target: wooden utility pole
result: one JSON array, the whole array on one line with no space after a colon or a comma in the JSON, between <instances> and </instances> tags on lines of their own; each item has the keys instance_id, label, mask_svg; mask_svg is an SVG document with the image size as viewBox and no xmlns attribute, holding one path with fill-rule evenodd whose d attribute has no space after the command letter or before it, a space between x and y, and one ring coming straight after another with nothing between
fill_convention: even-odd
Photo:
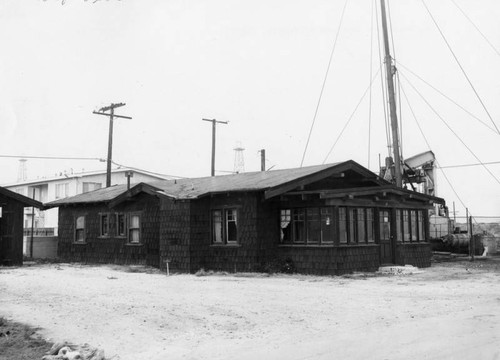
<instances>
[{"instance_id":1,"label":"wooden utility pole","mask_svg":"<svg viewBox=\"0 0 500 360\"><path fill-rule=\"evenodd\" d=\"M260 151L261 157L261 171L266 171L266 160L265 149L261 149Z\"/></svg>"},{"instance_id":2,"label":"wooden utility pole","mask_svg":"<svg viewBox=\"0 0 500 360\"><path fill-rule=\"evenodd\" d=\"M215 176L215 159L216 139L216 125L217 123L224 124L228 124L228 122L226 121L218 121L215 119L207 119L203 118L202 120L212 122L212 145L211 166L211 176Z\"/></svg>"},{"instance_id":3,"label":"wooden utility pole","mask_svg":"<svg viewBox=\"0 0 500 360\"><path fill-rule=\"evenodd\" d=\"M125 103L121 103L113 104L113 103L109 106L107 106L93 112L95 114L109 116L110 120L109 126L108 147L107 166L106 187L111 187L111 175L112 153L113 128L113 122L114 118L119 118L132 119L131 117L118 115L114 114L114 109L126 105ZM109 111L109 113L106 112Z\"/></svg>"},{"instance_id":4,"label":"wooden utility pole","mask_svg":"<svg viewBox=\"0 0 500 360\"><path fill-rule=\"evenodd\" d=\"M392 134L393 150L395 167L396 187L402 187L401 161L400 156L399 136L398 127L398 123L396 105L394 87L393 76L395 73L396 69L392 64L392 58L390 54L389 42L387 24L386 15L385 0L381 0L381 10L383 33L384 38L385 58L386 73L390 108L391 126Z\"/></svg>"}]
</instances>

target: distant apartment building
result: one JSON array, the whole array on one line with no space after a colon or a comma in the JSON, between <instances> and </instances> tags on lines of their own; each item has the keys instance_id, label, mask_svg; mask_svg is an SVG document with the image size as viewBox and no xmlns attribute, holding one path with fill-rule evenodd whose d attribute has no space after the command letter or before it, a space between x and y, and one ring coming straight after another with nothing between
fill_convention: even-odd
<instances>
[{"instance_id":1,"label":"distant apartment building","mask_svg":"<svg viewBox=\"0 0 500 360\"><path fill-rule=\"evenodd\" d=\"M91 172L71 173L62 173L58 176L33 180L29 180L5 184L2 186L12 191L43 203L52 201L99 189L106 186L106 171L95 171ZM57 235L58 219L58 208L42 211L36 208L25 208L24 213L24 228L29 230L33 226L36 232L48 232L48 235ZM168 178L144 171L134 170L127 168L112 169L111 180L111 185L127 184L128 178L131 184L136 184L142 182L148 182L167 179Z\"/></svg>"}]
</instances>

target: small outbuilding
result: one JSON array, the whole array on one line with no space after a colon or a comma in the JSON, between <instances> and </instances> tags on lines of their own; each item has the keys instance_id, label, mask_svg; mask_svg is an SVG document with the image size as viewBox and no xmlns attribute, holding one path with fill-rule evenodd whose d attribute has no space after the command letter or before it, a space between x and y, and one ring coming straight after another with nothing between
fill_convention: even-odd
<instances>
[{"instance_id":1,"label":"small outbuilding","mask_svg":"<svg viewBox=\"0 0 500 360\"><path fill-rule=\"evenodd\" d=\"M23 261L23 220L25 207L31 207L42 208L43 204L37 201L11 191L0 186L0 265L22 265Z\"/></svg>"},{"instance_id":2,"label":"small outbuilding","mask_svg":"<svg viewBox=\"0 0 500 360\"><path fill-rule=\"evenodd\" d=\"M445 204L443 199L396 187L354 161L290 169L189 179L172 180L138 184L129 189L123 185L106 188L49 203L46 207L59 207L59 240L58 255L62 260L95 263L141 264L165 268L168 262L170 270L193 273L199 270L246 271L285 270L316 274L339 274L357 271L376 271L381 264L409 264L421 267L430 266L431 252L429 243L428 210L433 208L433 204Z\"/></svg>"}]
</instances>

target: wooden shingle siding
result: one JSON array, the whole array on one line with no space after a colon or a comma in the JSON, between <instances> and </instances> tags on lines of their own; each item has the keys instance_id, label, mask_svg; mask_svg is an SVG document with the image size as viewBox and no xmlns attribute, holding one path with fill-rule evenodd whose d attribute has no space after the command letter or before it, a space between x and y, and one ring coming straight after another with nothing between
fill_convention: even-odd
<instances>
[{"instance_id":1,"label":"wooden shingle siding","mask_svg":"<svg viewBox=\"0 0 500 360\"><path fill-rule=\"evenodd\" d=\"M398 244L396 248L396 256L399 265L412 265L418 267L431 267L431 248L429 243L406 243L404 244Z\"/></svg>"},{"instance_id":2,"label":"wooden shingle siding","mask_svg":"<svg viewBox=\"0 0 500 360\"><path fill-rule=\"evenodd\" d=\"M0 205L2 208L2 216L0 219L0 265L22 265L23 261L23 227L24 205L21 203L1 194L0 195Z\"/></svg>"},{"instance_id":3,"label":"wooden shingle siding","mask_svg":"<svg viewBox=\"0 0 500 360\"><path fill-rule=\"evenodd\" d=\"M145 265L159 267L160 258L159 245L159 236L157 224L159 220L159 208L156 202L150 200L148 196L144 196L136 201L123 204L111 210L106 205L91 205L75 207L62 207L59 212L59 237L58 256L61 260L89 263L103 263ZM141 223L140 244L129 244L127 237L115 236L115 213L122 213L126 214L135 213L140 214ZM75 243L75 218L81 215L85 216L85 243ZM100 214L110 213L111 221L111 235L107 237L100 237Z\"/></svg>"}]
</instances>

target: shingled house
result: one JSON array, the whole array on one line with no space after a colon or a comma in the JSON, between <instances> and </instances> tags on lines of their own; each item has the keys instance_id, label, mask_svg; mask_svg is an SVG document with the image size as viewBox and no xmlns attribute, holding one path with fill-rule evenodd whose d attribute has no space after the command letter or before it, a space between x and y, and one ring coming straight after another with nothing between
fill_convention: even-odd
<instances>
[{"instance_id":1,"label":"shingled house","mask_svg":"<svg viewBox=\"0 0 500 360\"><path fill-rule=\"evenodd\" d=\"M0 188L0 265L23 265L23 225L24 207L30 207L41 208L43 204L39 202L1 187Z\"/></svg>"},{"instance_id":2,"label":"shingled house","mask_svg":"<svg viewBox=\"0 0 500 360\"><path fill-rule=\"evenodd\" d=\"M381 264L410 264L421 267L430 266L431 253L428 238L428 211L434 203L445 204L442 199L395 187L352 160L340 163L289 169L200 178L139 183L128 190L125 184L106 188L49 203L47 207L59 207L59 256L62 260L96 263L144 264L164 268L167 261L171 270L192 273L200 269L232 271L260 271L273 264L285 264L302 273L325 274L340 274L355 271L376 271Z\"/></svg>"}]
</instances>

